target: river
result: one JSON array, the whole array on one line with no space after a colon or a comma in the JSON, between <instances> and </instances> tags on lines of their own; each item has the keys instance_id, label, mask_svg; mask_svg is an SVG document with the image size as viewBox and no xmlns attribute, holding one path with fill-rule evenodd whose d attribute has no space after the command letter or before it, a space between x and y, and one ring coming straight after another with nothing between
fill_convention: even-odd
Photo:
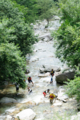
<instances>
[{"instance_id":1,"label":"river","mask_svg":"<svg viewBox=\"0 0 80 120\"><path fill-rule=\"evenodd\" d=\"M67 65L60 62L60 61L55 55L55 50L57 50L53 47L54 43L54 38L51 40L42 40L40 39L39 42L34 44L33 48L32 48L34 52L28 57L27 58L31 57L30 58L27 62L27 69L31 72L28 74L26 74L26 77L31 76L34 83L34 86L28 84L28 83L26 78L26 83L30 86L33 92L30 94L28 94L28 92L27 87L24 91L25 95L23 99L18 99L18 103L22 104L21 105L27 102L32 102L32 104L30 104L25 108L31 108L36 114L36 118L33 120L69 120L68 118L76 112L76 108L74 111L75 106L74 105L74 99L67 99L67 102L65 103L61 101L57 100L53 102L55 103L52 105L50 104L48 96L44 98L43 93L44 90L50 89L50 92L58 93L60 87L56 82L56 77L57 71L53 79L53 84L50 84L51 75L50 77L49 73L44 77L39 77L40 71L39 73L39 68L40 70L41 66L52 66L59 67L62 71L63 69L63 68L67 67ZM50 24L48 28L45 28L46 23L45 19L44 21L40 23L36 23L36 25L34 25L34 29L35 35L39 35L39 39L40 38L41 38L40 36L45 36L45 34L50 34L51 29L52 30L56 30L60 25L59 22L59 20L54 20L50 21ZM15 105L14 108L11 108L13 109L17 108ZM6 110L8 111L12 110L11 109L10 107L10 110ZM48 36L46 39L49 38ZM18 108L19 110L19 107Z\"/></svg>"}]
</instances>

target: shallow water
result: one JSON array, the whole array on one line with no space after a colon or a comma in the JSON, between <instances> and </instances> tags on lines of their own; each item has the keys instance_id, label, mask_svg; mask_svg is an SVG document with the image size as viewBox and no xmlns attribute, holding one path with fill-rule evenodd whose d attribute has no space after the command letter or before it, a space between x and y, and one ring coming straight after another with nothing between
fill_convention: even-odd
<instances>
[{"instance_id":1,"label":"shallow water","mask_svg":"<svg viewBox=\"0 0 80 120\"><path fill-rule=\"evenodd\" d=\"M60 67L61 69L61 70L66 67L67 67L67 65L62 63L61 63L59 59L55 57L55 48L53 47L54 41L55 40L53 40L48 42L40 41L34 45L34 51L33 55L30 56L30 60L28 66L27 64L27 68L30 70L30 74L26 75L28 76L26 77L31 76L34 83L34 86L32 88L33 92L29 95L27 95L27 100L33 101L37 103L36 104L34 107L32 107L33 110L37 115L35 119L36 120L58 120L58 119L62 114L62 116L66 116L66 117L74 113L74 110L73 109L68 110L68 111L64 109L64 106L63 108L57 107L53 106L55 105L50 105L49 100L49 98L44 98L43 94L42 94L44 90L50 89L50 93L51 92L57 93L58 91L58 86L56 82L56 78L54 75L53 80L53 84L50 84L51 76L45 77L38 77L39 72L39 68L43 65L54 66ZM58 28L58 26L60 26L59 22L57 21L55 21L51 24L53 24L54 30ZM39 27L38 31L41 30L42 34L44 34L44 29L41 29ZM36 60L33 59L36 58ZM56 116L59 115L58 117ZM36 33L36 30L35 31ZM25 100L26 102L26 99Z\"/></svg>"}]
</instances>

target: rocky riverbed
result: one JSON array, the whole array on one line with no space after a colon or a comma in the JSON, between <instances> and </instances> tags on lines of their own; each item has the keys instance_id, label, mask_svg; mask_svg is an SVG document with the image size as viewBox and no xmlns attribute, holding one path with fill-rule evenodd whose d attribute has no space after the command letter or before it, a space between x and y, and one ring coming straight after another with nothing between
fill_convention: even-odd
<instances>
[{"instance_id":1,"label":"rocky riverbed","mask_svg":"<svg viewBox=\"0 0 80 120\"><path fill-rule=\"evenodd\" d=\"M18 120L20 117L20 120L61 120L79 120L80 113L77 110L77 103L75 99L76 98L69 98L65 93L64 85L59 85L56 81L57 75L60 75L64 69L69 69L66 64L61 63L59 59L55 57L55 49L53 46L54 42L54 38L51 37L51 31L53 31L57 29L60 25L59 23L59 19L56 15L55 18L55 19L51 21L50 20L50 24L48 28L45 28L45 27L47 23L45 19L43 22L37 21L37 23L35 25L31 24L34 28L35 35L38 35L39 40L40 41L33 46L34 51L32 55L27 55L26 58L28 63L27 66L27 70L31 72L27 74L26 73L26 77L31 76L34 83L34 86L31 85L33 84L28 84L27 80L26 79L26 84L31 88L33 92L30 94L28 94L28 92L27 88L24 90L20 89L19 93L16 98L14 94L14 100L12 96L10 100L10 98L6 96L6 98L2 98L0 101L1 104L5 104L5 99L7 102L6 104L14 103L13 106L5 110L5 112L0 116L0 120L13 120L11 119ZM50 89L50 92L54 92L58 97L54 99L52 106L49 101L49 96L48 94L45 98L43 95L43 91L49 89ZM53 79L53 84L50 84L50 78L51 80L50 71L53 68L55 71L55 75ZM10 90L15 89L15 87L14 87ZM22 98L19 98L20 97Z\"/></svg>"}]
</instances>

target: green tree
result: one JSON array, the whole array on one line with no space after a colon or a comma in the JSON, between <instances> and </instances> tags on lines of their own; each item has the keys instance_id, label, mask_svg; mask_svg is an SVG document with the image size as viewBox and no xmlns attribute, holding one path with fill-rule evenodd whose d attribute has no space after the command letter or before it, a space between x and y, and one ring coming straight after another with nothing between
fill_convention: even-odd
<instances>
[{"instance_id":1,"label":"green tree","mask_svg":"<svg viewBox=\"0 0 80 120\"><path fill-rule=\"evenodd\" d=\"M53 35L55 38L56 53L57 57L59 57L63 62L67 61L67 64L72 67L77 68L74 66L79 66L80 62L80 1L78 0L65 0L67 1L63 0L58 0L60 1L59 5L61 14L60 13L61 17L60 21L62 22L61 25L58 30L54 33L53 34ZM74 79L75 80L70 80L65 84L67 84L66 86L66 90L69 96L75 96L78 102L80 99L80 70L78 69L79 74L76 75Z\"/></svg>"},{"instance_id":2,"label":"green tree","mask_svg":"<svg viewBox=\"0 0 80 120\"><path fill-rule=\"evenodd\" d=\"M75 97L78 102L79 102L80 98L80 77L75 77L74 80L70 80L67 82L66 83L66 87L65 85L66 91L66 93L71 97Z\"/></svg>"},{"instance_id":3,"label":"green tree","mask_svg":"<svg viewBox=\"0 0 80 120\"><path fill-rule=\"evenodd\" d=\"M23 12L25 17L25 21L28 23L35 22L35 21L37 18L37 13L36 15L37 11L37 0L15 0L18 4L20 4L20 7L25 6L23 8ZM15 1L13 0L11 0L13 1ZM26 10L25 11L25 9L26 9Z\"/></svg>"},{"instance_id":4,"label":"green tree","mask_svg":"<svg viewBox=\"0 0 80 120\"><path fill-rule=\"evenodd\" d=\"M12 37L13 35L13 39L11 38L12 39L7 39L9 43L12 42L19 46L21 51L22 51L22 53L24 56L28 53L32 52L32 46L35 42L36 40L37 42L37 39L34 35L32 28L26 23L25 22L24 14L20 11L19 12L19 7L18 9L17 4L12 2L13 1L7 0L5 1L4 0L0 1L0 12L1 10L0 15L0 21L1 21L3 26L7 28L4 29L5 32L6 30L6 32L5 36L7 33L8 28L13 28L14 30L15 31L11 33L10 32L9 37ZM8 21L6 25L2 23L4 22L3 21L4 17L6 19L8 19Z\"/></svg>"},{"instance_id":5,"label":"green tree","mask_svg":"<svg viewBox=\"0 0 80 120\"><path fill-rule=\"evenodd\" d=\"M79 55L80 51L80 21L79 23L80 19L80 8L79 10L80 6L80 1L72 0L74 1L68 0L64 3L60 3L60 7L62 16L61 19L62 23L58 30L56 31L57 32L52 35L55 36L55 45L57 49L56 52L57 57L59 57L62 61L66 62L64 61L67 61L68 65L74 67L76 65L77 67L80 62L80 53Z\"/></svg>"},{"instance_id":6,"label":"green tree","mask_svg":"<svg viewBox=\"0 0 80 120\"><path fill-rule=\"evenodd\" d=\"M38 0L37 6L38 4L37 8L38 6L38 13L39 17L41 20L46 19L47 21L48 26L49 24L49 22L50 18L54 17L52 16L55 15L57 11L55 10L57 10L57 6L56 6L54 1L52 0Z\"/></svg>"},{"instance_id":7,"label":"green tree","mask_svg":"<svg viewBox=\"0 0 80 120\"><path fill-rule=\"evenodd\" d=\"M18 47L14 46L14 44L12 43L5 43L0 44L0 84L4 84L4 82L5 80L13 83L15 82L19 83L22 88L25 88L26 86L24 81L23 80L25 77L26 64L25 59L24 57L21 57L21 52Z\"/></svg>"}]
</instances>

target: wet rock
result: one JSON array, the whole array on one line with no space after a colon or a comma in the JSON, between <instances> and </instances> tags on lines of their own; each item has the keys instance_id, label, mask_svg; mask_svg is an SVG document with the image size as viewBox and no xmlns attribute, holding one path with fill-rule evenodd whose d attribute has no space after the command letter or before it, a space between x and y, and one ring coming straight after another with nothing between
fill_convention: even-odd
<instances>
[{"instance_id":1,"label":"wet rock","mask_svg":"<svg viewBox=\"0 0 80 120\"><path fill-rule=\"evenodd\" d=\"M38 74L38 77L46 77L50 75L49 71L48 73L42 74Z\"/></svg>"},{"instance_id":2,"label":"wet rock","mask_svg":"<svg viewBox=\"0 0 80 120\"><path fill-rule=\"evenodd\" d=\"M13 107L8 109L4 112L7 113L11 113L15 111L16 109L17 108Z\"/></svg>"},{"instance_id":3,"label":"wet rock","mask_svg":"<svg viewBox=\"0 0 80 120\"><path fill-rule=\"evenodd\" d=\"M54 66L49 66L43 65L39 70L40 73L44 73L52 71L50 70L52 69L56 72L57 72L61 71L60 67ZM43 68L43 66L44 66L44 67Z\"/></svg>"},{"instance_id":4,"label":"wet rock","mask_svg":"<svg viewBox=\"0 0 80 120\"><path fill-rule=\"evenodd\" d=\"M50 34L51 33L47 33L38 37L40 40L44 40L46 37L48 40L48 41L53 39Z\"/></svg>"},{"instance_id":5,"label":"wet rock","mask_svg":"<svg viewBox=\"0 0 80 120\"><path fill-rule=\"evenodd\" d=\"M31 72L27 69L25 73L25 74L29 74Z\"/></svg>"},{"instance_id":6,"label":"wet rock","mask_svg":"<svg viewBox=\"0 0 80 120\"><path fill-rule=\"evenodd\" d=\"M31 58L30 61L30 62L34 62L40 59L37 57L33 57L35 58Z\"/></svg>"},{"instance_id":7,"label":"wet rock","mask_svg":"<svg viewBox=\"0 0 80 120\"><path fill-rule=\"evenodd\" d=\"M20 120L33 120L35 118L36 114L32 109L26 109L17 114L15 118L19 117Z\"/></svg>"},{"instance_id":8,"label":"wet rock","mask_svg":"<svg viewBox=\"0 0 80 120\"><path fill-rule=\"evenodd\" d=\"M56 76L56 79L57 83L62 84L69 79L74 79L75 72L65 72L67 73L62 73Z\"/></svg>"},{"instance_id":9,"label":"wet rock","mask_svg":"<svg viewBox=\"0 0 80 120\"><path fill-rule=\"evenodd\" d=\"M1 104L5 103L3 104L12 103L16 103L17 101L16 100L12 98L5 97L1 99L0 102Z\"/></svg>"}]
</instances>

